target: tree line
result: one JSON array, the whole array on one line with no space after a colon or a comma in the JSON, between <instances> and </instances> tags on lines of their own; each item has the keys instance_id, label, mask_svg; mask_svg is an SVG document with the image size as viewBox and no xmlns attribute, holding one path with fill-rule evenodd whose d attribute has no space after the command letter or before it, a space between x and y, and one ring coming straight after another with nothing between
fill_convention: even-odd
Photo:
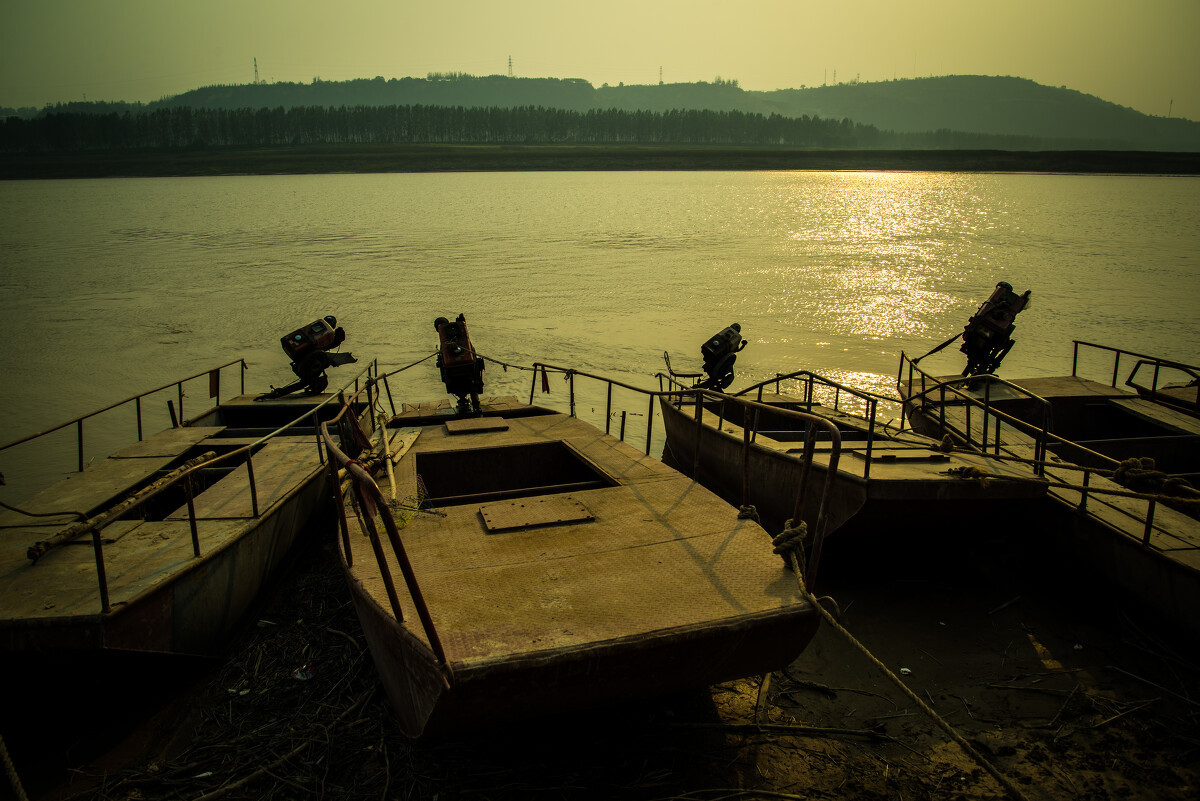
<instances>
[{"instance_id":1,"label":"tree line","mask_svg":"<svg viewBox=\"0 0 1200 801\"><path fill-rule=\"evenodd\" d=\"M733 111L679 110L660 112L608 109L583 112L543 107L477 108L405 105L236 109L179 107L142 112L95 114L73 112L49 113L32 120L12 116L0 122L0 152L35 152L185 150L231 147L269 147L353 144L535 144L618 145L641 144L847 148L937 147L949 132L913 135L881 131L873 126L812 116L790 117ZM964 135L972 147L1013 147L1019 138L955 133L954 147L964 147Z\"/></svg>"}]
</instances>

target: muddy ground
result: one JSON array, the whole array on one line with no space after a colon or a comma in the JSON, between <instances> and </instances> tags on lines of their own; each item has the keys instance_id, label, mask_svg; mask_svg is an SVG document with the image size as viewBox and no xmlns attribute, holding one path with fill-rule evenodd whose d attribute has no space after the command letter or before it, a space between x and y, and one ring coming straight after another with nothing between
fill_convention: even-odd
<instances>
[{"instance_id":1,"label":"muddy ground","mask_svg":"<svg viewBox=\"0 0 1200 801\"><path fill-rule=\"evenodd\" d=\"M580 712L452 738L409 742L393 724L331 552L314 548L278 587L227 661L204 670L192 687L125 739L107 739L107 753L88 752L86 732L64 736L60 753L13 751L31 797L116 799L465 798L510 799L978 799L1012 796L836 630L824 625L803 656L762 690L758 678L600 711ZM1032 799L1120 798L1191 799L1200 796L1200 670L1181 644L1139 622L1112 597L1082 583L1062 581L1069 567L1025 568L1040 551L1002 542L965 549L944 542L922 549L892 541L829 543L817 589L837 599L845 626L979 752L1022 797ZM52 769L55 761L70 763L66 772Z\"/></svg>"}]
</instances>

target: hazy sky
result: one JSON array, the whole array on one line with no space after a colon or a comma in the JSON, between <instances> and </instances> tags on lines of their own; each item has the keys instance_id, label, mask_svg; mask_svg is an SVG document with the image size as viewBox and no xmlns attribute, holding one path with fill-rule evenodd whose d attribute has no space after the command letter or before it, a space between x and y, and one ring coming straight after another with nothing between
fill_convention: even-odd
<instances>
[{"instance_id":1,"label":"hazy sky","mask_svg":"<svg viewBox=\"0 0 1200 801\"><path fill-rule=\"evenodd\" d=\"M35 106L65 100L153 100L201 86L251 82L256 57L261 78L268 81L339 80L362 77L422 77L433 71L507 75L510 56L514 75L584 78L594 84L641 83L672 82L736 78L744 89L771 90L838 82L952 74L1010 75L1074 89L1151 114L1181 116L1200 121L1200 0L651 0L613 0L584 3L573 0L366 0L0 0L0 106Z\"/></svg>"}]
</instances>

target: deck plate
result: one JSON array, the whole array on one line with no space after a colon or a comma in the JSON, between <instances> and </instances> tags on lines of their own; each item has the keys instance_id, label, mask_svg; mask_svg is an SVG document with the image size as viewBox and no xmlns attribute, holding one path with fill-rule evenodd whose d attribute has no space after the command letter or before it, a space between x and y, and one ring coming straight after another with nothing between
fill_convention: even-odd
<instances>
[{"instance_id":1,"label":"deck plate","mask_svg":"<svg viewBox=\"0 0 1200 801\"><path fill-rule=\"evenodd\" d=\"M480 507L480 512L489 533L534 527L591 521L595 519L591 512L579 501L569 496L551 496L542 498L530 498L517 501L490 504Z\"/></svg>"}]
</instances>

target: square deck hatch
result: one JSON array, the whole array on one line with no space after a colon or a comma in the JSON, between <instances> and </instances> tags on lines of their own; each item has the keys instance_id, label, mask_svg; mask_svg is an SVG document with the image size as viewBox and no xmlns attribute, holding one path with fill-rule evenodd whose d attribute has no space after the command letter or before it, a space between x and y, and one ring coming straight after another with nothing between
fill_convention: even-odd
<instances>
[{"instance_id":1,"label":"square deck hatch","mask_svg":"<svg viewBox=\"0 0 1200 801\"><path fill-rule=\"evenodd\" d=\"M448 506L581 491L614 486L618 483L562 441L548 441L417 453L415 467L426 489L428 502L435 506Z\"/></svg>"}]
</instances>

